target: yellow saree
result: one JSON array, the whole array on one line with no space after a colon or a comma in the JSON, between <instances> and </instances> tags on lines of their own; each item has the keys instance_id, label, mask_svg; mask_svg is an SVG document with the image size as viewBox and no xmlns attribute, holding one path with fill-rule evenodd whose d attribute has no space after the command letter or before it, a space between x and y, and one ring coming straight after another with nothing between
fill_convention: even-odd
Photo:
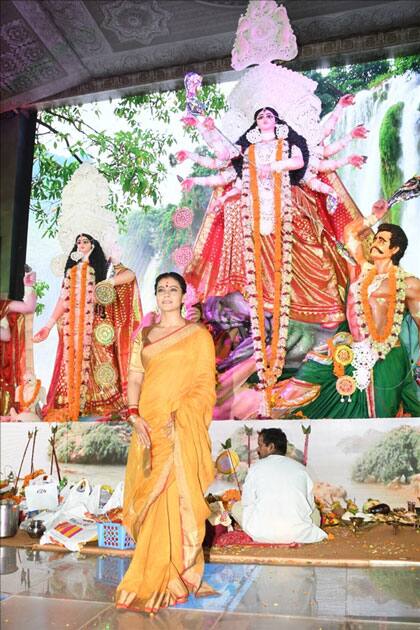
<instances>
[{"instance_id":1,"label":"yellow saree","mask_svg":"<svg viewBox=\"0 0 420 630\"><path fill-rule=\"evenodd\" d=\"M215 359L214 346L211 336L203 326L192 323L153 343L148 342L146 329L139 333L134 343L129 370L145 372L139 403L140 413L150 426L151 450L144 449L134 431L129 451L125 481L123 516L123 523L136 542L136 551L127 572L117 589L117 601L121 591L136 592L136 597L129 608L155 613L160 608L186 601L189 594L210 595L213 591L202 582L204 563L202 546L205 530L205 521L210 512L203 496L214 476L208 427L211 421L215 395Z\"/></svg>"}]
</instances>

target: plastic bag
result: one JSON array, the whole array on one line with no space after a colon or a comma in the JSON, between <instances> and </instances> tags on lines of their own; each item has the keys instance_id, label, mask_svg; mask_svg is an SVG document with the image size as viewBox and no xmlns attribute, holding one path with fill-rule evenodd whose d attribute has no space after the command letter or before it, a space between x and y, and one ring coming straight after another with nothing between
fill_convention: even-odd
<instances>
[{"instance_id":1,"label":"plastic bag","mask_svg":"<svg viewBox=\"0 0 420 630\"><path fill-rule=\"evenodd\" d=\"M61 544L72 552L79 551L82 546L88 542L97 540L97 527L96 522L90 519L73 516L62 520L46 531L40 539L40 544Z\"/></svg>"},{"instance_id":2,"label":"plastic bag","mask_svg":"<svg viewBox=\"0 0 420 630\"><path fill-rule=\"evenodd\" d=\"M116 508L122 507L123 503L124 487L124 483L121 481L116 487L113 493L107 502L100 511L101 514L104 514Z\"/></svg>"},{"instance_id":3,"label":"plastic bag","mask_svg":"<svg viewBox=\"0 0 420 630\"><path fill-rule=\"evenodd\" d=\"M75 507L80 505L84 506L84 510L85 512L89 511L88 507L89 503L89 498L92 490L88 480L86 479L82 479L74 486L72 486L68 492L67 496L61 506L61 511L70 511Z\"/></svg>"},{"instance_id":4,"label":"plastic bag","mask_svg":"<svg viewBox=\"0 0 420 630\"><path fill-rule=\"evenodd\" d=\"M25 490L25 495L27 511L30 512L41 510L56 510L58 507L58 480L48 475L44 475L32 479Z\"/></svg>"},{"instance_id":5,"label":"plastic bag","mask_svg":"<svg viewBox=\"0 0 420 630\"><path fill-rule=\"evenodd\" d=\"M103 507L107 504L109 500L112 495L108 489L102 485L99 484L94 486L88 498L87 502L88 512L92 514L98 514L102 513Z\"/></svg>"}]
</instances>

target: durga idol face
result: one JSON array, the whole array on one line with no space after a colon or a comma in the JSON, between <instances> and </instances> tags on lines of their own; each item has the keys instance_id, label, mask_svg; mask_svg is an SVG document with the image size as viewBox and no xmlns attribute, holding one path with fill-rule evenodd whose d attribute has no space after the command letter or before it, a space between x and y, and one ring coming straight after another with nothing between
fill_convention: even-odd
<instances>
[{"instance_id":1,"label":"durga idol face","mask_svg":"<svg viewBox=\"0 0 420 630\"><path fill-rule=\"evenodd\" d=\"M262 109L264 110L260 111L256 118L256 122L258 129L262 132L274 131L276 124L276 120L274 115L271 111L267 109Z\"/></svg>"}]
</instances>

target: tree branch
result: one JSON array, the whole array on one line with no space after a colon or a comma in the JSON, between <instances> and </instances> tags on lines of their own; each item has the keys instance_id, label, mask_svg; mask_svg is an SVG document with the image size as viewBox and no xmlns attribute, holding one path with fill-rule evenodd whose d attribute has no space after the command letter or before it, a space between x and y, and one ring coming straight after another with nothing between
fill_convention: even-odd
<instances>
[{"instance_id":1,"label":"tree branch","mask_svg":"<svg viewBox=\"0 0 420 630\"><path fill-rule=\"evenodd\" d=\"M75 121L61 114L54 112L54 116L71 124L77 131L85 136L91 140L88 133L82 129L79 129ZM100 132L85 122L80 121L80 125L82 125L89 129L96 134L100 134ZM108 137L104 136L109 145L111 145L114 149L118 149L117 145Z\"/></svg>"},{"instance_id":2,"label":"tree branch","mask_svg":"<svg viewBox=\"0 0 420 630\"><path fill-rule=\"evenodd\" d=\"M52 132L60 136L65 142L69 151L74 158L81 164L83 164L83 160L74 152L66 135L62 134L60 134L60 132L44 121L38 119L39 124L43 125L47 128Z\"/></svg>"},{"instance_id":3,"label":"tree branch","mask_svg":"<svg viewBox=\"0 0 420 630\"><path fill-rule=\"evenodd\" d=\"M88 136L88 134L84 131L76 126L76 122L70 118L54 111L53 115L73 125L76 130L85 135ZM96 134L101 133L92 127L87 123L83 121L84 122L80 122L80 124L91 130Z\"/></svg>"}]
</instances>

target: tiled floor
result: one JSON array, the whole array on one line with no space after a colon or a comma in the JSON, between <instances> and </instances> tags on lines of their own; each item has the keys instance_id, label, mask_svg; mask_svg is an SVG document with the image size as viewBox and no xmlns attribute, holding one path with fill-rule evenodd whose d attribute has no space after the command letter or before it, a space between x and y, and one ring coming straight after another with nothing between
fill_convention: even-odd
<instances>
[{"instance_id":1,"label":"tiled floor","mask_svg":"<svg viewBox=\"0 0 420 630\"><path fill-rule=\"evenodd\" d=\"M1 630L19 630L26 628L37 630L73 630L86 629L109 630L149 629L194 630L346 630L419 628L420 582L420 571L413 569L350 569L306 567L269 567L249 565L207 565L205 579L220 592L220 597L194 600L176 608L162 611L154 618L139 614L116 611L112 603L115 587L126 569L127 560L107 557L100 558L26 551L12 548L3 548L0 555L1 587Z\"/></svg>"}]
</instances>

